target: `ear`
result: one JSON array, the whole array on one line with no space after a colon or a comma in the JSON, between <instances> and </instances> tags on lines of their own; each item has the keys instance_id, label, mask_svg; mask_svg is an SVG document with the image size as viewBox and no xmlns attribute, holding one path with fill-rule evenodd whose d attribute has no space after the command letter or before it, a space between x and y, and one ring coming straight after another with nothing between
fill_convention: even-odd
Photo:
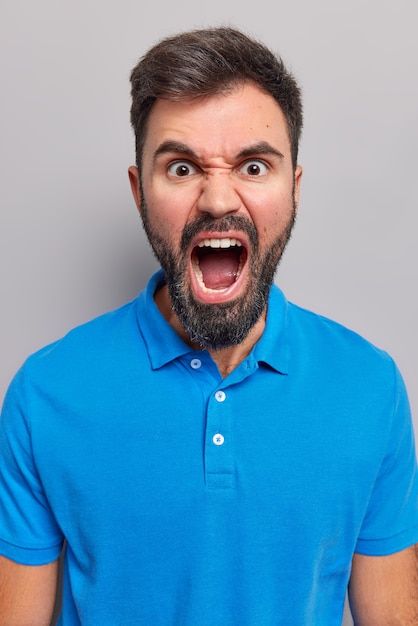
<instances>
[{"instance_id":1,"label":"ear","mask_svg":"<svg viewBox=\"0 0 418 626\"><path fill-rule=\"evenodd\" d=\"M140 212L141 210L141 202L142 200L140 190L140 174L138 168L135 166L130 166L128 169L128 174L131 188L134 199L137 207Z\"/></svg>"},{"instance_id":2,"label":"ear","mask_svg":"<svg viewBox=\"0 0 418 626\"><path fill-rule=\"evenodd\" d=\"M294 176L294 197L296 208L298 207L300 198L300 187L303 170L301 166L297 165L295 169Z\"/></svg>"}]
</instances>

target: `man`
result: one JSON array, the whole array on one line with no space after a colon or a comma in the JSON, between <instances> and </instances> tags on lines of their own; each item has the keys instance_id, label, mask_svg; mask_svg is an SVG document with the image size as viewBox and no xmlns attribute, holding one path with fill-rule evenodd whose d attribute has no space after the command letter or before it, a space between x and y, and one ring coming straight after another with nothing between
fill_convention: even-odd
<instances>
[{"instance_id":1,"label":"man","mask_svg":"<svg viewBox=\"0 0 418 626\"><path fill-rule=\"evenodd\" d=\"M357 625L370 626L418 624L418 578L414 543L418 541L418 487L413 429L404 385L392 358L342 326L290 303L271 281L291 232L298 203L302 170L296 161L302 121L300 92L294 79L269 49L231 28L192 31L163 41L148 52L132 72L132 122L136 135L136 165L129 168L130 184L150 242L162 267L138 299L81 327L29 358L14 379L6 398L1 421L0 524L0 624L42 626L50 621L57 579L57 560L65 537L62 626L335 626L341 624L346 586Z\"/></svg>"}]
</instances>

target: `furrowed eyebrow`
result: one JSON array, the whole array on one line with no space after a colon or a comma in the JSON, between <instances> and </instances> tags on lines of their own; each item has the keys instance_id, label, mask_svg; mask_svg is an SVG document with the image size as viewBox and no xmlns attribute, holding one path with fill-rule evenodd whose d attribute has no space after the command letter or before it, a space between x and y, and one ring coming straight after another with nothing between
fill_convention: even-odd
<instances>
[{"instance_id":1,"label":"furrowed eyebrow","mask_svg":"<svg viewBox=\"0 0 418 626\"><path fill-rule=\"evenodd\" d=\"M155 162L160 155L168 153L176 153L188 156L194 159L198 159L197 155L190 147L183 143L171 140L167 140L162 143L155 151L153 157L153 162Z\"/></svg>"},{"instance_id":2,"label":"furrowed eyebrow","mask_svg":"<svg viewBox=\"0 0 418 626\"><path fill-rule=\"evenodd\" d=\"M183 143L172 140L168 140L160 144L154 153L153 158L154 163L160 155L170 153L175 153L188 156L189 157L197 160L198 156L190 147ZM270 144L264 141L260 141L243 149L238 153L236 158L239 159L258 155L267 154L273 155L283 159L284 155Z\"/></svg>"},{"instance_id":3,"label":"furrowed eyebrow","mask_svg":"<svg viewBox=\"0 0 418 626\"><path fill-rule=\"evenodd\" d=\"M272 146L267 142L262 141L255 144L249 146L240 151L237 157L240 158L244 158L258 155L267 154L274 155L282 159L284 158L284 155L278 150Z\"/></svg>"}]
</instances>

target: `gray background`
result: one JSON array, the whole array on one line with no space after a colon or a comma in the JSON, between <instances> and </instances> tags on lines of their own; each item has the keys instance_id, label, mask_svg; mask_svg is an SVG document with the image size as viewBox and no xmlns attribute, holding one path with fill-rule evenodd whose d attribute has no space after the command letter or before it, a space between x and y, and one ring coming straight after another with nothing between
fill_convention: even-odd
<instances>
[{"instance_id":1,"label":"gray background","mask_svg":"<svg viewBox=\"0 0 418 626\"><path fill-rule=\"evenodd\" d=\"M150 2L88 0L67 2L44 0L33 2L2 2L1 21L1 220L0 265L2 294L0 336L1 357L0 398L14 372L28 354L65 333L68 329L134 297L156 265L147 247L129 189L126 169L134 161L133 138L129 125L129 71L144 51L161 36L192 27L223 24L235 25L258 37L281 54L299 79L304 91L305 123L300 159L305 168L299 217L295 232L276 279L291 300L337 320L358 331L394 356L407 382L413 407L418 403L417 359L418 337L415 328L417 313L416 176L418 89L417 72L418 46L416 34L417 12L415 2L377 0L272 2L217 1L201 4L194 1ZM352 623L347 611L345 626Z\"/></svg>"}]
</instances>

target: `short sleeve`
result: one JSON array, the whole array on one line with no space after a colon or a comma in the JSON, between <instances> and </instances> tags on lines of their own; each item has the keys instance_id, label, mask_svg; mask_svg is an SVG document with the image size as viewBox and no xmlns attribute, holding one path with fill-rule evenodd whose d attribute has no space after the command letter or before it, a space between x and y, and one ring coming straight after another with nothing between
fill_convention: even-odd
<instances>
[{"instance_id":1,"label":"short sleeve","mask_svg":"<svg viewBox=\"0 0 418 626\"><path fill-rule=\"evenodd\" d=\"M418 541L418 476L415 446L414 429L406 389L400 373L395 365L395 378L393 412L384 455L372 492L357 541L355 552L366 555L387 555L404 549Z\"/></svg>"},{"instance_id":2,"label":"short sleeve","mask_svg":"<svg viewBox=\"0 0 418 626\"><path fill-rule=\"evenodd\" d=\"M59 558L63 542L63 537L48 504L34 461L31 448L31 436L26 407L27 397L25 390L23 373L21 369L11 384L6 395L0 418L0 554L19 563L29 565L42 565Z\"/></svg>"}]
</instances>

